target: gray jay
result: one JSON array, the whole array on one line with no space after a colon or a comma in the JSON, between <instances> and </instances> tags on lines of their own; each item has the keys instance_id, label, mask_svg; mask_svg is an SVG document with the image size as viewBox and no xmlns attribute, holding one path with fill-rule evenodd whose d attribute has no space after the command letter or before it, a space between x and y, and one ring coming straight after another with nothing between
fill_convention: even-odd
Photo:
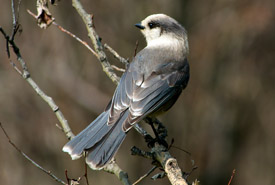
<instances>
[{"instance_id":1,"label":"gray jay","mask_svg":"<svg viewBox=\"0 0 275 185\"><path fill-rule=\"evenodd\" d=\"M165 112L175 103L182 91L187 85L189 78L189 65L187 59L189 49L188 45L187 32L175 19L163 14L153 14L144 19L142 22L134 25L140 29L146 40L147 46L139 52L128 66L125 72L122 76L111 100L104 111L86 128L76 136L63 147L63 151L69 153L73 159L80 158L85 152L86 162L92 169L99 169L105 166L113 157L119 148L125 138L127 133L133 126L136 123L147 117L154 116L158 113Z\"/></svg>"}]
</instances>

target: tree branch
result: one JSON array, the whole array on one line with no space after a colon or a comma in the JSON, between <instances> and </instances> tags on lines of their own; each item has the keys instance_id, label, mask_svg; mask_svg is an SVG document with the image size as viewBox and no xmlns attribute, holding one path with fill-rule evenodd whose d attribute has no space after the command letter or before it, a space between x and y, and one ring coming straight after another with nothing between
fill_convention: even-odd
<instances>
[{"instance_id":1,"label":"tree branch","mask_svg":"<svg viewBox=\"0 0 275 185\"><path fill-rule=\"evenodd\" d=\"M156 143L152 150L153 153L155 158L161 165L165 171L169 180L170 181L172 185L188 185L187 181L183 177L183 173L181 169L179 167L176 159L172 157L168 151L166 151L166 148Z\"/></svg>"},{"instance_id":2,"label":"tree branch","mask_svg":"<svg viewBox=\"0 0 275 185\"><path fill-rule=\"evenodd\" d=\"M66 134L67 138L71 138L75 136L74 135L71 130L69 126L68 122L65 118L63 114L52 98L44 93L44 92L31 77L31 76L26 64L21 55L20 50L16 45L14 41L15 40L10 39L10 38L0 26L0 31L3 35L8 43L9 44L12 46L14 52L17 57L17 59L21 65L22 71L19 70L14 63L10 60L11 63L14 68L28 83L43 100L50 106L52 110L55 114L61 124L62 127L65 134ZM7 49L8 58L10 59L9 48L10 47L5 48Z\"/></svg>"},{"instance_id":3,"label":"tree branch","mask_svg":"<svg viewBox=\"0 0 275 185\"><path fill-rule=\"evenodd\" d=\"M125 185L131 185L131 184L128 178L128 174L122 170L114 160L114 159L108 163L103 169L105 171L112 174L116 175L119 180Z\"/></svg>"},{"instance_id":4,"label":"tree branch","mask_svg":"<svg viewBox=\"0 0 275 185\"><path fill-rule=\"evenodd\" d=\"M131 185L135 185L142 181L143 179L147 177L156 169L157 169L157 166L155 166L152 168L145 174L141 177L135 182Z\"/></svg>"},{"instance_id":5,"label":"tree branch","mask_svg":"<svg viewBox=\"0 0 275 185\"><path fill-rule=\"evenodd\" d=\"M235 175L236 171L237 170L233 169L232 174L228 183L228 185L231 185L231 183Z\"/></svg>"},{"instance_id":6,"label":"tree branch","mask_svg":"<svg viewBox=\"0 0 275 185\"><path fill-rule=\"evenodd\" d=\"M141 150L135 147L134 146L131 150L133 155L137 155L157 161L158 164L163 168L166 173L168 178L172 185L188 185L187 181L184 177L182 171L178 165L177 160L173 157L172 156L167 149L167 147L160 143L163 143L157 140L160 139L164 141L167 136L167 131L165 127L158 120L154 119L155 124L160 124L157 129L156 131L160 138L156 140L154 139L143 129L138 126L135 127L136 130L143 135L144 139L148 144L149 147L151 145L152 139L154 143L152 148L150 152L141 151Z\"/></svg>"},{"instance_id":7,"label":"tree branch","mask_svg":"<svg viewBox=\"0 0 275 185\"><path fill-rule=\"evenodd\" d=\"M128 63L130 62L126 59L125 59L122 57L113 49L106 43L104 44L104 48L108 50L109 52L113 54L113 56L117 59L122 63L126 65L130 64Z\"/></svg>"},{"instance_id":8,"label":"tree branch","mask_svg":"<svg viewBox=\"0 0 275 185\"><path fill-rule=\"evenodd\" d=\"M62 184L67 185L66 183L57 177L50 171L45 169L33 160L20 149L16 146L10 138L9 136L2 125L1 121L0 124L0 126L4 134L8 140L8 141L22 156L30 162L36 167L51 177L56 181Z\"/></svg>"},{"instance_id":9,"label":"tree branch","mask_svg":"<svg viewBox=\"0 0 275 185\"><path fill-rule=\"evenodd\" d=\"M103 68L103 70L107 75L114 83L118 84L120 78L117 76L112 67L108 61L107 57L104 51L103 52L104 47L102 46L101 39L96 32L94 28L93 17L93 15L88 14L84 9L82 5L79 0L72 0L72 4L75 9L76 9L78 13L81 17L85 25L88 32L88 35L92 42L96 52L98 55L98 57L97 57L101 64Z\"/></svg>"}]
</instances>

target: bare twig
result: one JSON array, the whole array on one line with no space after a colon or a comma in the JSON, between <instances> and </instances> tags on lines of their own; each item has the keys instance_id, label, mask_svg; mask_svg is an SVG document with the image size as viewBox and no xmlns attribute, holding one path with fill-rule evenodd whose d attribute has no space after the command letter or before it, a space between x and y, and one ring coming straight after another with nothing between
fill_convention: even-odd
<instances>
[{"instance_id":1,"label":"bare twig","mask_svg":"<svg viewBox=\"0 0 275 185\"><path fill-rule=\"evenodd\" d=\"M19 23L19 17L20 9L21 1L23 0L19 0L18 2L17 9L17 20Z\"/></svg>"},{"instance_id":2,"label":"bare twig","mask_svg":"<svg viewBox=\"0 0 275 185\"><path fill-rule=\"evenodd\" d=\"M59 178L54 175L51 171L45 169L37 163L24 153L21 149L16 146L10 138L6 131L5 130L1 122L0 121L0 126L4 134L8 140L8 141L22 156L30 162L36 167L51 177L56 181L62 184L66 185L66 183Z\"/></svg>"},{"instance_id":3,"label":"bare twig","mask_svg":"<svg viewBox=\"0 0 275 185\"><path fill-rule=\"evenodd\" d=\"M89 185L88 176L87 170L87 166L86 161L84 165L85 165L85 174L84 175L86 180L86 184Z\"/></svg>"},{"instance_id":4,"label":"bare twig","mask_svg":"<svg viewBox=\"0 0 275 185\"><path fill-rule=\"evenodd\" d=\"M158 166L154 166L154 167L147 172L147 173L140 177L137 181L132 184L133 185L135 185L142 181L142 180L151 174L157 167Z\"/></svg>"},{"instance_id":5,"label":"bare twig","mask_svg":"<svg viewBox=\"0 0 275 185\"><path fill-rule=\"evenodd\" d=\"M190 156L191 156L191 153L186 150L183 149L179 147L173 145L172 144L170 148L174 148L184 152Z\"/></svg>"},{"instance_id":6,"label":"bare twig","mask_svg":"<svg viewBox=\"0 0 275 185\"><path fill-rule=\"evenodd\" d=\"M65 172L65 176L67 181L67 184L70 184L70 178L68 176L68 172L66 168Z\"/></svg>"},{"instance_id":7,"label":"bare twig","mask_svg":"<svg viewBox=\"0 0 275 185\"><path fill-rule=\"evenodd\" d=\"M14 69L22 76L22 72L20 70L12 60L10 60L10 62Z\"/></svg>"},{"instance_id":8,"label":"bare twig","mask_svg":"<svg viewBox=\"0 0 275 185\"><path fill-rule=\"evenodd\" d=\"M113 69L114 69L121 72L125 72L125 69L120 68L114 65L111 65Z\"/></svg>"},{"instance_id":9,"label":"bare twig","mask_svg":"<svg viewBox=\"0 0 275 185\"><path fill-rule=\"evenodd\" d=\"M126 65L129 64L129 61L126 59L122 57L112 48L106 43L105 42L104 47L105 49L109 51L109 52L113 54L113 56L117 59L122 63Z\"/></svg>"},{"instance_id":10,"label":"bare twig","mask_svg":"<svg viewBox=\"0 0 275 185\"><path fill-rule=\"evenodd\" d=\"M12 15L13 27L12 32L11 36L12 34L12 39L13 39L16 32L15 31L17 26L17 22L15 12L15 7L14 9L15 4L14 6L14 0L11 0L11 5Z\"/></svg>"},{"instance_id":11,"label":"bare twig","mask_svg":"<svg viewBox=\"0 0 275 185\"><path fill-rule=\"evenodd\" d=\"M74 135L71 130L69 126L68 122L65 118L63 114L60 110L59 108L51 97L45 94L31 77L26 64L22 57L19 49L16 45L13 39L12 41L10 38L1 27L0 30L0 31L3 35L8 43L9 44L12 46L14 52L17 57L17 59L21 66L22 70L21 72L11 60L11 63L14 68L29 84L42 99L50 106L52 110L56 115L68 139L74 137ZM7 49L8 58L10 58L9 46L7 46L6 51Z\"/></svg>"},{"instance_id":12,"label":"bare twig","mask_svg":"<svg viewBox=\"0 0 275 185\"><path fill-rule=\"evenodd\" d=\"M62 128L68 139L70 139L75 136L74 135L71 130L69 126L68 122L65 118L63 114L59 108L55 103L53 99L49 96L46 95L32 79L33 78L28 78L27 81L36 92L51 108L55 114L61 124Z\"/></svg>"},{"instance_id":13,"label":"bare twig","mask_svg":"<svg viewBox=\"0 0 275 185\"><path fill-rule=\"evenodd\" d=\"M19 49L16 45L14 41L15 36L19 28L18 21L16 18L14 7L14 3L13 0L11 0L12 8L13 23L13 27L11 35L11 37L6 34L4 30L0 27L1 34L5 37L6 41L6 49L9 60L13 67L31 86L42 99L47 102L52 109L55 113L61 124L65 133L66 133L67 137L69 138L73 137L73 133L71 131L66 119L64 117L62 113L52 99L52 98L46 95L33 80L30 76L27 66L20 53ZM62 184L66 184L65 182L55 176L54 174L47 170L42 167L34 161L18 148L11 140L6 132L2 126L1 122L0 124L1 128L9 141L9 142L17 151L21 153L21 155L29 161L35 166L50 176L56 181ZM11 61L10 56L9 45L11 45L13 49L13 51L17 57L17 59L21 65L22 71L17 67L13 61ZM18 10L19 12L19 8L21 0L19 1L18 6Z\"/></svg>"},{"instance_id":14,"label":"bare twig","mask_svg":"<svg viewBox=\"0 0 275 185\"><path fill-rule=\"evenodd\" d=\"M98 58L99 57L97 53L87 44L88 43L82 40L78 37L67 30L58 24L54 21L52 24L58 27L58 29L59 29L63 32L67 34L75 39L82 44L93 54Z\"/></svg>"},{"instance_id":15,"label":"bare twig","mask_svg":"<svg viewBox=\"0 0 275 185\"><path fill-rule=\"evenodd\" d=\"M88 43L84 41L78 37L74 34L67 30L56 22L57 21L53 21L52 24L55 25L58 29L67 34L73 38L75 39L82 44L94 55L98 58L99 57L97 53L87 44ZM34 13L27 9L27 12L36 19L36 15Z\"/></svg>"},{"instance_id":16,"label":"bare twig","mask_svg":"<svg viewBox=\"0 0 275 185\"><path fill-rule=\"evenodd\" d=\"M228 185L231 185L231 183L235 175L236 171L237 170L233 169L231 177L228 183Z\"/></svg>"},{"instance_id":17,"label":"bare twig","mask_svg":"<svg viewBox=\"0 0 275 185\"><path fill-rule=\"evenodd\" d=\"M93 44L95 50L98 55L98 57L97 57L101 64L103 68L103 70L107 75L114 83L118 84L120 78L117 76L109 62L105 53L103 49L105 49L104 48L101 42L101 39L96 32L94 26L93 19L93 15L88 14L84 9L82 5L79 0L72 0L72 4L75 9L76 9L78 13L81 17L87 29L89 38L90 38Z\"/></svg>"}]
</instances>

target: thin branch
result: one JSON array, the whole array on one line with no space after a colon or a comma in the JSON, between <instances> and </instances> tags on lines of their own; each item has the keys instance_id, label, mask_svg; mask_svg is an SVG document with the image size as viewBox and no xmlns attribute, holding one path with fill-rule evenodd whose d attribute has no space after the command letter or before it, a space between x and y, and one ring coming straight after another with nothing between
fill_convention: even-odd
<instances>
[{"instance_id":1,"label":"thin branch","mask_svg":"<svg viewBox=\"0 0 275 185\"><path fill-rule=\"evenodd\" d=\"M104 44L104 48L110 52L112 54L114 54L112 55L122 63L126 65L130 64L129 63L129 61L122 57L112 48L106 43Z\"/></svg>"},{"instance_id":2,"label":"thin branch","mask_svg":"<svg viewBox=\"0 0 275 185\"><path fill-rule=\"evenodd\" d=\"M20 9L21 1L23 0L19 0L18 2L17 9L17 22L19 22L19 17Z\"/></svg>"},{"instance_id":3,"label":"thin branch","mask_svg":"<svg viewBox=\"0 0 275 185\"><path fill-rule=\"evenodd\" d=\"M114 83L118 84L120 78L117 76L109 62L105 53L103 49L105 49L104 48L101 42L101 39L96 32L94 26L93 19L93 15L88 14L84 9L82 5L79 0L72 0L72 4L75 9L76 9L78 13L81 17L85 25L88 32L88 35L92 42L95 50L98 55L98 59L100 62L102 66L103 70L107 75Z\"/></svg>"},{"instance_id":4,"label":"thin branch","mask_svg":"<svg viewBox=\"0 0 275 185\"><path fill-rule=\"evenodd\" d=\"M22 76L22 72L20 70L12 60L10 60L10 63L17 72Z\"/></svg>"},{"instance_id":5,"label":"thin branch","mask_svg":"<svg viewBox=\"0 0 275 185\"><path fill-rule=\"evenodd\" d=\"M32 78L27 78L26 80L40 97L50 106L52 110L55 114L61 125L65 134L66 134L67 138L70 139L74 137L74 135L71 130L69 125L68 122L59 108L51 97L45 94L35 82Z\"/></svg>"},{"instance_id":6,"label":"thin branch","mask_svg":"<svg viewBox=\"0 0 275 185\"><path fill-rule=\"evenodd\" d=\"M235 175L236 171L237 170L233 169L231 177L228 183L228 185L231 185L231 183Z\"/></svg>"},{"instance_id":7,"label":"thin branch","mask_svg":"<svg viewBox=\"0 0 275 185\"><path fill-rule=\"evenodd\" d=\"M57 21L53 21L52 24L56 26L59 30L67 34L73 38L75 39L82 44L94 55L98 58L99 57L97 53L87 44L88 43L84 41L78 37L74 34L67 30L56 22ZM36 19L36 15L28 9L27 8L27 12Z\"/></svg>"},{"instance_id":8,"label":"thin branch","mask_svg":"<svg viewBox=\"0 0 275 185\"><path fill-rule=\"evenodd\" d=\"M25 79L42 99L48 103L48 104L52 109L55 113L60 122L67 137L70 138L74 136L69 126L67 121L64 117L62 113L51 97L47 96L39 87L33 80L30 76L27 66L25 62L21 56L19 48L16 45L14 41L15 36L19 28L18 23L16 19L14 8L14 4L13 0L10 2L12 3L13 25L12 37L9 37L1 27L0 28L1 34L5 37L6 41L6 49L9 60L10 58L9 44L13 47L13 51L17 57L17 59L21 65L22 71L19 70L15 64L15 63L10 60L10 62L15 70ZM10 144L25 158L29 161L35 166L50 176L56 181L62 184L66 184L65 182L58 178L53 174L49 171L45 169L38 164L29 157L16 146L11 140L6 132L2 126L1 122L0 124L1 128L2 129ZM20 3L19 1L18 10L19 12L19 7Z\"/></svg>"},{"instance_id":9,"label":"thin branch","mask_svg":"<svg viewBox=\"0 0 275 185\"><path fill-rule=\"evenodd\" d=\"M20 25L18 23L19 16L19 12L20 8L21 0L18 2L17 11L17 17L15 11L15 7L14 0L11 0L11 7L12 13L13 27L11 35L11 39L9 40L14 40L14 38L16 34L20 27Z\"/></svg>"},{"instance_id":10,"label":"thin branch","mask_svg":"<svg viewBox=\"0 0 275 185\"><path fill-rule=\"evenodd\" d=\"M125 69L120 68L114 65L111 65L113 69L121 72L125 72Z\"/></svg>"},{"instance_id":11,"label":"thin branch","mask_svg":"<svg viewBox=\"0 0 275 185\"><path fill-rule=\"evenodd\" d=\"M89 185L88 177L87 168L88 164L87 166L86 161L84 165L85 165L85 175L84 175L86 180L86 184Z\"/></svg>"},{"instance_id":12,"label":"thin branch","mask_svg":"<svg viewBox=\"0 0 275 185\"><path fill-rule=\"evenodd\" d=\"M66 183L59 178L54 175L51 171L45 169L33 160L27 155L19 148L16 146L10 138L6 131L5 130L1 122L0 121L0 126L4 134L8 140L8 141L22 156L30 162L36 167L51 177L56 181L62 184L66 185Z\"/></svg>"},{"instance_id":13,"label":"thin branch","mask_svg":"<svg viewBox=\"0 0 275 185\"><path fill-rule=\"evenodd\" d=\"M23 72L19 72L20 70L16 67L14 67L15 66L13 62L12 63L13 66L15 70L24 78L35 91L51 108L52 110L56 115L56 116L61 124L62 128L63 128L64 132L69 139L73 137L74 137L74 135L71 130L69 126L68 122L65 118L63 114L60 110L59 108L51 97L45 94L31 77L26 64L21 55L20 52L19 48L17 47L14 41L9 38L10 37L6 35L4 30L1 27L0 30L9 44L12 46L14 52L17 57L17 59L19 62L22 68ZM10 51L9 50L9 48L6 48L8 50L6 51ZM8 58L9 56L9 52L6 53L8 54Z\"/></svg>"},{"instance_id":14,"label":"thin branch","mask_svg":"<svg viewBox=\"0 0 275 185\"><path fill-rule=\"evenodd\" d=\"M65 172L65 176L67 181L67 184L70 184L70 178L68 176L68 172L66 168Z\"/></svg>"},{"instance_id":15,"label":"thin branch","mask_svg":"<svg viewBox=\"0 0 275 185\"><path fill-rule=\"evenodd\" d=\"M59 29L63 32L67 34L75 39L82 44L94 55L98 58L99 57L97 53L87 44L88 43L82 40L78 37L67 30L54 21L52 24L58 27L58 29Z\"/></svg>"},{"instance_id":16,"label":"thin branch","mask_svg":"<svg viewBox=\"0 0 275 185\"><path fill-rule=\"evenodd\" d=\"M142 180L148 176L156 169L157 169L157 166L154 166L154 167L147 172L147 173L140 177L137 181L132 184L133 185L135 185L142 181Z\"/></svg>"},{"instance_id":17,"label":"thin branch","mask_svg":"<svg viewBox=\"0 0 275 185\"><path fill-rule=\"evenodd\" d=\"M175 146L171 144L170 147L170 148L174 148L184 152L190 156L191 156L191 153L186 150L183 149L179 147Z\"/></svg>"},{"instance_id":18,"label":"thin branch","mask_svg":"<svg viewBox=\"0 0 275 185\"><path fill-rule=\"evenodd\" d=\"M15 12L14 4L14 0L11 0L11 6L12 14L13 28L12 32L14 32L15 28L17 24ZM10 34L13 35L15 34Z\"/></svg>"}]
</instances>

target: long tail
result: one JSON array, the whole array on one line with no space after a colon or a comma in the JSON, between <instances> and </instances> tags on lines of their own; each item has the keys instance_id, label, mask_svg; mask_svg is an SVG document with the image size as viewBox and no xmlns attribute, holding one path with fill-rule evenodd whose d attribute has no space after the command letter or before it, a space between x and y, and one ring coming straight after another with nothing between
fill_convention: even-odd
<instances>
[{"instance_id":1,"label":"long tail","mask_svg":"<svg viewBox=\"0 0 275 185\"><path fill-rule=\"evenodd\" d=\"M109 126L107 124L109 112L108 111L102 113L87 127L70 141L63 147L63 151L69 153L73 160L81 157L84 151L88 152L86 156L86 162L91 168L95 169L99 169L109 162L118 150L126 135L126 134L122 129L122 124L126 119L128 115L128 111L125 112L118 121L114 124Z\"/></svg>"}]
</instances>

